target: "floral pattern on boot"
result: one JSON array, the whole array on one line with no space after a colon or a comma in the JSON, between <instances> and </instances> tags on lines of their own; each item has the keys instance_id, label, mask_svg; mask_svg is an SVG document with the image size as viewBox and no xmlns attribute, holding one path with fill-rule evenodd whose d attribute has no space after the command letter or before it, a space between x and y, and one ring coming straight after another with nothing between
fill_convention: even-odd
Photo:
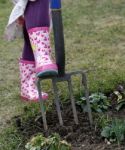
<instances>
[{"instance_id":1,"label":"floral pattern on boot","mask_svg":"<svg viewBox=\"0 0 125 150\"><path fill-rule=\"evenodd\" d=\"M38 95L38 91L36 85L36 76L35 67L35 63L31 61L20 60L19 64L20 68L21 85L21 97L23 100L30 101L38 101L39 97ZM49 99L48 98L48 94L43 92L42 91L42 96L43 100Z\"/></svg>"}]
</instances>

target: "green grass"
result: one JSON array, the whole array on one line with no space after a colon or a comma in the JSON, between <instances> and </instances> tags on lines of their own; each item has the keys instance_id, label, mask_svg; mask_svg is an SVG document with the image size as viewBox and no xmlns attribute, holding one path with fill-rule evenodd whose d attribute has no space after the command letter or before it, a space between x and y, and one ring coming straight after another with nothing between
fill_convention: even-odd
<instances>
[{"instance_id":1,"label":"green grass","mask_svg":"<svg viewBox=\"0 0 125 150\"><path fill-rule=\"evenodd\" d=\"M125 10L124 8L125 4L125 0L83 0L67 0L63 2L64 35L65 34L66 61L66 70L69 71L82 69L86 69L91 70L88 74L88 79L89 83L90 91L94 91L101 90L106 92L114 88L115 85L125 80L125 15ZM21 150L21 148L17 148L21 141L20 136L16 134L16 130L11 127L6 123L15 115L21 114L23 109L24 105L28 105L20 102L19 93L19 78L18 63L18 59L21 53L22 41L18 40L9 43L3 39L4 28L7 23L8 17L11 10L12 6L7 0L1 0L0 3L0 130L3 136L0 137L0 149L3 150ZM79 86L78 78L74 78L74 89L76 93L78 93L80 84ZM67 97L66 89L62 97ZM50 90L49 84L45 87ZM12 134L15 138L10 138ZM15 132L12 131L15 130Z\"/></svg>"},{"instance_id":2,"label":"green grass","mask_svg":"<svg viewBox=\"0 0 125 150\"><path fill-rule=\"evenodd\" d=\"M5 130L1 133L0 144L0 150L24 150L22 147L23 144L21 143L24 142L22 136L18 134L15 128L14 127L10 127L6 129L3 129Z\"/></svg>"},{"instance_id":3,"label":"green grass","mask_svg":"<svg viewBox=\"0 0 125 150\"><path fill-rule=\"evenodd\" d=\"M10 4L7 0L2 3L0 1L0 115L0 124L1 126L5 126L7 120L11 119L9 118L11 117L20 111L21 111L20 106L21 104L19 100L19 82L18 77L19 79L18 64L18 58L20 54L21 49L20 46L22 44L17 41L13 42L10 43L5 40L4 39L4 30L7 23L9 13L10 13L11 8Z\"/></svg>"},{"instance_id":4,"label":"green grass","mask_svg":"<svg viewBox=\"0 0 125 150\"><path fill-rule=\"evenodd\" d=\"M66 42L67 66L67 70L72 70L81 68L82 69L86 68L87 69L95 69L95 71L90 72L89 75L90 89L93 91L97 90L101 87L103 91L107 91L113 88L115 84L119 82L124 80L124 71L123 67L125 63L124 60L124 49L125 21L124 17L125 13L124 6L125 2L121 0L117 1L111 0L100 0L102 1L97 0L93 1L91 0L82 2L78 0L73 2L69 0L64 3L66 3L66 7L64 7L64 18L65 32Z\"/></svg>"}]
</instances>

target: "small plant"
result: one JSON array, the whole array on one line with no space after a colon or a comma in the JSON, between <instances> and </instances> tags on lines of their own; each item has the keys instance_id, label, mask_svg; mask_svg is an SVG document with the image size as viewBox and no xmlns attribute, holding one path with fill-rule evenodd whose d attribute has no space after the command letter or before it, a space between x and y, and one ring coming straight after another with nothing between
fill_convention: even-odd
<instances>
[{"instance_id":1,"label":"small plant","mask_svg":"<svg viewBox=\"0 0 125 150\"><path fill-rule=\"evenodd\" d=\"M116 110L119 111L123 108L125 107L125 93L121 93L120 91L114 91L113 93L116 97Z\"/></svg>"},{"instance_id":2,"label":"small plant","mask_svg":"<svg viewBox=\"0 0 125 150\"><path fill-rule=\"evenodd\" d=\"M26 144L25 148L27 149L25 150L71 150L71 145L69 144L65 141L61 141L60 136L57 134L52 134L54 135L50 136L47 138L42 135L37 135L37 136L32 138L30 142Z\"/></svg>"},{"instance_id":3,"label":"small plant","mask_svg":"<svg viewBox=\"0 0 125 150\"><path fill-rule=\"evenodd\" d=\"M125 141L125 120L117 119L113 119L111 123L112 124L109 124L103 128L102 133L101 131L101 136L106 138L107 139L111 142L117 141L118 142L118 146L124 139Z\"/></svg>"},{"instance_id":4,"label":"small plant","mask_svg":"<svg viewBox=\"0 0 125 150\"><path fill-rule=\"evenodd\" d=\"M124 108L125 108L125 89L123 85L118 85L116 88L115 92L114 90L113 92L110 96L112 107L116 109L118 111L119 111Z\"/></svg>"},{"instance_id":5,"label":"small plant","mask_svg":"<svg viewBox=\"0 0 125 150\"><path fill-rule=\"evenodd\" d=\"M102 93L94 93L89 96L89 97L91 108L94 112L103 112L107 110L109 108L110 104L109 100L108 100L107 96L106 96ZM87 110L86 99L87 98L83 97L81 99L77 101L77 105L81 107L86 113Z\"/></svg>"},{"instance_id":6,"label":"small plant","mask_svg":"<svg viewBox=\"0 0 125 150\"><path fill-rule=\"evenodd\" d=\"M102 129L109 124L110 124L111 120L111 118L107 115L103 114L99 115L101 114L97 114L95 117L95 120L96 126Z\"/></svg>"}]
</instances>

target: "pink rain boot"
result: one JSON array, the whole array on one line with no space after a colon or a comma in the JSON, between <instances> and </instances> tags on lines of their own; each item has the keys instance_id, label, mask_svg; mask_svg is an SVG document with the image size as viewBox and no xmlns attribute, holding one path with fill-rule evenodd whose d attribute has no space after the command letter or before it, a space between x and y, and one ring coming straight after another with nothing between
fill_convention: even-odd
<instances>
[{"instance_id":1,"label":"pink rain boot","mask_svg":"<svg viewBox=\"0 0 125 150\"><path fill-rule=\"evenodd\" d=\"M26 61L21 59L19 63L20 72L21 82L21 97L23 100L30 101L38 101L38 97L39 99L37 88L35 83L36 81L35 63L32 61ZM48 98L48 94L46 93L42 93L42 96L43 100L49 99Z\"/></svg>"},{"instance_id":2,"label":"pink rain boot","mask_svg":"<svg viewBox=\"0 0 125 150\"><path fill-rule=\"evenodd\" d=\"M56 64L52 61L51 56L51 51L49 35L49 28L47 27L37 27L35 28L29 29L28 31L30 40L34 55L36 64L36 69L37 77L49 76L53 76L54 74L54 76L58 74L58 69Z\"/></svg>"}]
</instances>

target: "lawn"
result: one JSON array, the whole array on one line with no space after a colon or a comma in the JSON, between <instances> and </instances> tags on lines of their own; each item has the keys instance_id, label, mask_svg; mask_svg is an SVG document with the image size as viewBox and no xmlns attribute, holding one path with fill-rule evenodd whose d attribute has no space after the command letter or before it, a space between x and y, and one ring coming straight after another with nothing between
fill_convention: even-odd
<instances>
[{"instance_id":1,"label":"lawn","mask_svg":"<svg viewBox=\"0 0 125 150\"><path fill-rule=\"evenodd\" d=\"M90 91L94 92L98 91L107 92L111 91L118 83L124 82L125 78L125 13L125 1L123 0L70 0L63 0L63 9L64 33L65 37L66 59L66 70L68 71L84 69L89 70L88 75L88 80ZM0 131L2 136L0 138L0 150L21 150L20 146L22 142L21 136L17 133L15 128L10 124L11 118L22 113L22 110L26 104L22 103L19 96L19 81L18 60L21 54L22 44L22 40L18 40L11 42L7 42L3 37L5 25L7 24L8 17L11 10L12 6L10 2L6 0L1 0L0 3ZM79 88L79 80L77 77L74 81L74 90L76 94L78 94ZM48 91L50 91L50 87L48 83L46 87ZM64 91L62 97L66 96ZM35 107L39 107L36 104Z\"/></svg>"}]
</instances>

